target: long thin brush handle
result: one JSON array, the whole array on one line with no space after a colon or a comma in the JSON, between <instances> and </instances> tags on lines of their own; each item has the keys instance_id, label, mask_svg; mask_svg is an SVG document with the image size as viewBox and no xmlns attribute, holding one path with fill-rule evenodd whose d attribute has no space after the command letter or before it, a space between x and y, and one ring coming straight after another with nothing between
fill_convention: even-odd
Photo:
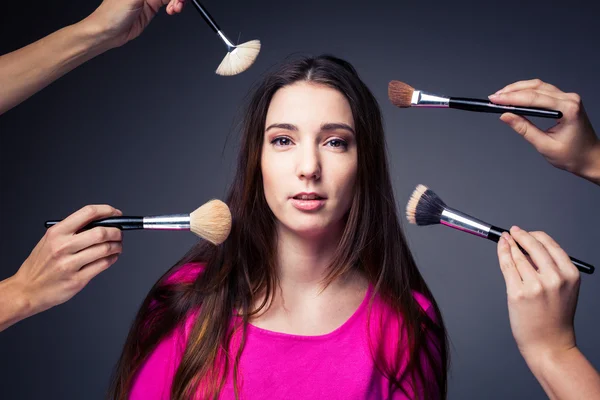
<instances>
[{"instance_id":1,"label":"long thin brush handle","mask_svg":"<svg viewBox=\"0 0 600 400\"><path fill-rule=\"evenodd\" d=\"M220 29L216 22L208 12L198 1L199 0L192 0L192 2L197 10L198 10L204 19L214 31L214 32L218 34L220 30Z\"/></svg>"},{"instance_id":2,"label":"long thin brush handle","mask_svg":"<svg viewBox=\"0 0 600 400\"><path fill-rule=\"evenodd\" d=\"M591 274L595 271L595 267L589 264L572 257L568 257L578 269L580 271L584 273ZM494 226L492 226L487 237L491 241L498 242L502 234L502 232L506 232L510 233L508 230ZM528 254L520 245L519 247L524 253L526 255Z\"/></svg>"},{"instance_id":3,"label":"long thin brush handle","mask_svg":"<svg viewBox=\"0 0 600 400\"><path fill-rule=\"evenodd\" d=\"M100 226L107 227L113 227L118 228L122 230L129 230L144 229L143 217L138 217L124 216L122 217L112 217L94 221L84 227L82 230L87 230L96 227ZM45 226L47 229L61 221L59 220L51 220L45 222Z\"/></svg>"},{"instance_id":4,"label":"long thin brush handle","mask_svg":"<svg viewBox=\"0 0 600 400\"><path fill-rule=\"evenodd\" d=\"M449 100L449 106L450 108L481 112L494 113L502 113L509 112L517 115L538 117L553 118L557 119L562 118L563 114L559 111L541 108L515 106L495 104L489 101L476 99L451 97Z\"/></svg>"}]
</instances>

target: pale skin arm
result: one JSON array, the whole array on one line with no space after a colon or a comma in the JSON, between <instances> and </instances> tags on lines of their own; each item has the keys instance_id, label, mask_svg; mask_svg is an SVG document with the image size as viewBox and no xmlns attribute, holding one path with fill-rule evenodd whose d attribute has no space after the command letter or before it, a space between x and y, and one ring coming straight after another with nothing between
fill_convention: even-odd
<instances>
[{"instance_id":1,"label":"pale skin arm","mask_svg":"<svg viewBox=\"0 0 600 400\"><path fill-rule=\"evenodd\" d=\"M533 145L536 150L545 157L547 161L557 168L563 169L592 182L600 185L600 142L585 111L581 97L575 93L566 93L554 86L537 79L512 83L489 97L492 102L499 104L548 108L561 111L564 116L553 126L544 132L524 117L509 113L502 114L501 119Z\"/></svg>"},{"instance_id":2,"label":"pale skin arm","mask_svg":"<svg viewBox=\"0 0 600 400\"><path fill-rule=\"evenodd\" d=\"M105 0L88 18L59 30L29 45L0 57L0 115L9 110L73 69L94 57L112 48L120 46L136 37L143 31L162 6L167 5L166 11L169 15L181 12L183 7L183 0Z\"/></svg>"},{"instance_id":3,"label":"pale skin arm","mask_svg":"<svg viewBox=\"0 0 600 400\"><path fill-rule=\"evenodd\" d=\"M108 205L91 205L82 208L48 230L16 273L12 276L0 282L0 332L14 324L26 318L67 301L84 288L90 280L116 262L122 251L122 232L116 228L97 227L84 231L78 232L91 221L112 216L123 215L120 211Z\"/></svg>"},{"instance_id":4,"label":"pale skin arm","mask_svg":"<svg viewBox=\"0 0 600 400\"><path fill-rule=\"evenodd\" d=\"M550 399L600 399L600 374L579 350L575 342L574 321L580 282L580 274L563 249L549 236L543 232L534 232L530 233L513 226L510 235L504 233L498 244L498 257L506 285L511 329L520 351L530 369ZM517 246L517 242L530 254L527 258Z\"/></svg>"}]
</instances>

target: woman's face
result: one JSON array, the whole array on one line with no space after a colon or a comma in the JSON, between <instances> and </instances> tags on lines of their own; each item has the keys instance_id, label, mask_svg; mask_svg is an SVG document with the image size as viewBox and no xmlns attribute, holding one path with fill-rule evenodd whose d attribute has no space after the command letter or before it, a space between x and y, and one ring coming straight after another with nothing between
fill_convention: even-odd
<instances>
[{"instance_id":1,"label":"woman's face","mask_svg":"<svg viewBox=\"0 0 600 400\"><path fill-rule=\"evenodd\" d=\"M317 236L339 227L352 202L357 171L357 152L353 116L348 101L342 93L328 86L302 81L281 88L274 94L267 112L261 162L261 167L266 201L277 219L280 228L284 228L303 236Z\"/></svg>"}]
</instances>

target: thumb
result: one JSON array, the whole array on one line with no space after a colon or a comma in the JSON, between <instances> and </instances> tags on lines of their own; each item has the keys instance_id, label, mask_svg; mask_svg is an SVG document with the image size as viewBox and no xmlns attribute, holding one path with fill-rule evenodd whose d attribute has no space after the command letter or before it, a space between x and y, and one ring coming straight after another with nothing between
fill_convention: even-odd
<instances>
[{"instance_id":1,"label":"thumb","mask_svg":"<svg viewBox=\"0 0 600 400\"><path fill-rule=\"evenodd\" d=\"M525 118L511 113L505 113L500 116L500 120L503 121L535 147L540 153L545 148L547 148L552 140L548 135L535 126L535 125Z\"/></svg>"}]
</instances>

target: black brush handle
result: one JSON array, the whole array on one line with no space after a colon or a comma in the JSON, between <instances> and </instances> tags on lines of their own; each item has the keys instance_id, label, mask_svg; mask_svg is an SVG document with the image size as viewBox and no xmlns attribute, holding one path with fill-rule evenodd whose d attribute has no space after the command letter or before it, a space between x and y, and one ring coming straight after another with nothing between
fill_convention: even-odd
<instances>
[{"instance_id":1,"label":"black brush handle","mask_svg":"<svg viewBox=\"0 0 600 400\"><path fill-rule=\"evenodd\" d=\"M559 119L563 117L562 112L543 108L525 107L495 104L486 100L450 97L449 101L449 107L451 108L471 111L493 113L503 113L508 112L519 115L524 116L551 118Z\"/></svg>"},{"instance_id":2,"label":"black brush handle","mask_svg":"<svg viewBox=\"0 0 600 400\"><path fill-rule=\"evenodd\" d=\"M580 271L584 273L591 274L595 272L595 267L588 263L584 262L572 257L568 257L578 269ZM502 234L502 232L506 232L510 233L508 230L494 226L493 225L490 229L487 239L498 242ZM525 255L529 254L519 245L518 245Z\"/></svg>"},{"instance_id":3,"label":"black brush handle","mask_svg":"<svg viewBox=\"0 0 600 400\"><path fill-rule=\"evenodd\" d=\"M131 216L123 216L119 217L111 217L91 222L80 230L87 230L92 228L101 226L104 227L113 227L118 228L122 230L130 230L143 229L143 217ZM48 228L60 222L62 220L50 220L45 222L45 227Z\"/></svg>"},{"instance_id":4,"label":"black brush handle","mask_svg":"<svg viewBox=\"0 0 600 400\"><path fill-rule=\"evenodd\" d=\"M198 10L204 19L214 31L215 33L219 33L220 29L216 22L208 12L198 1L199 0L192 0L192 2L197 10Z\"/></svg>"}]
</instances>

